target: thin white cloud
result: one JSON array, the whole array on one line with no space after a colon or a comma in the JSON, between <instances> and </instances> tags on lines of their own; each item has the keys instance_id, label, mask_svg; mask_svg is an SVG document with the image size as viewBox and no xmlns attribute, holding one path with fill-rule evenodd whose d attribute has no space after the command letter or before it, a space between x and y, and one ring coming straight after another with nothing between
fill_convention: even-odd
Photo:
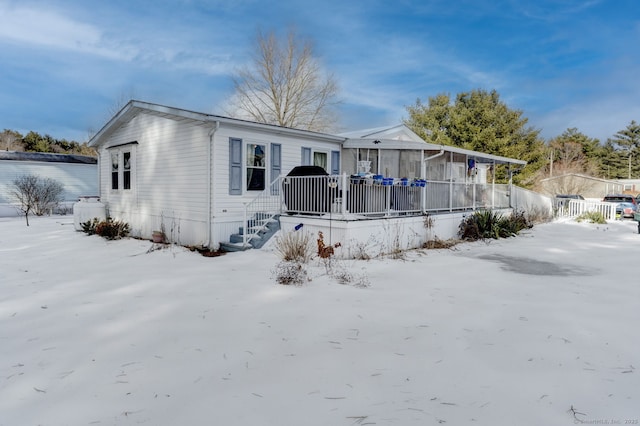
<instances>
[{"instance_id":1,"label":"thin white cloud","mask_svg":"<svg viewBox=\"0 0 640 426\"><path fill-rule=\"evenodd\" d=\"M562 3L544 2L534 2L523 6L516 0L512 0L512 6L515 10L519 10L526 17L532 19L544 21L553 21L566 18L569 15L577 14L596 6L602 2L602 0L591 0L587 1L581 0L570 0Z\"/></svg>"},{"instance_id":2,"label":"thin white cloud","mask_svg":"<svg viewBox=\"0 0 640 426\"><path fill-rule=\"evenodd\" d=\"M151 67L160 65L168 69L176 69L212 75L226 75L232 70L231 55L224 53L216 54L210 46L200 46L187 39L181 39L179 35L165 33L163 29L150 29L146 32L138 31L134 37L123 31L124 37L118 35L119 31L115 25L106 30L92 24L73 19L59 10L45 10L41 7L35 6L12 5L0 3L0 20L4 23L0 28L0 42L22 45L31 48L56 49L64 52L84 54L124 62L135 62L139 65ZM144 24L138 21L139 27Z\"/></svg>"},{"instance_id":3,"label":"thin white cloud","mask_svg":"<svg viewBox=\"0 0 640 426\"><path fill-rule=\"evenodd\" d=\"M138 51L130 46L119 45L116 49L105 45L102 31L94 26L71 19L55 11L34 7L13 6L6 4L0 4L0 15L3 23L0 27L0 40L37 47L58 49L75 52L87 53L112 59L128 60L136 55Z\"/></svg>"}]
</instances>

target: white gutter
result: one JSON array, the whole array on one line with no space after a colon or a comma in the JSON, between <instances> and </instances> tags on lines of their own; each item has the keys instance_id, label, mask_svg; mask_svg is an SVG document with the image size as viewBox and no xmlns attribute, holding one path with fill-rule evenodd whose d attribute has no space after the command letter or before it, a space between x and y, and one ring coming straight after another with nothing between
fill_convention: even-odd
<instances>
[{"instance_id":1,"label":"white gutter","mask_svg":"<svg viewBox=\"0 0 640 426\"><path fill-rule=\"evenodd\" d=\"M215 126L208 132L209 140L208 148L207 171L208 177L207 181L208 203L207 210L208 208L207 221L207 240L204 246L210 248L212 237L212 219L214 198L212 195L212 178L213 174L212 170L214 150L213 147L215 134L220 126L220 122L215 120Z\"/></svg>"}]
</instances>

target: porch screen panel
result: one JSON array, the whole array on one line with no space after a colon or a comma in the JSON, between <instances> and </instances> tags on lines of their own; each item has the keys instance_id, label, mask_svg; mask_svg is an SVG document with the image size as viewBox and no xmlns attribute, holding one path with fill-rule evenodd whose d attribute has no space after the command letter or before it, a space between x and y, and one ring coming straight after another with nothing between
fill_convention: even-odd
<instances>
[{"instance_id":1,"label":"porch screen panel","mask_svg":"<svg viewBox=\"0 0 640 426\"><path fill-rule=\"evenodd\" d=\"M386 177L394 177L398 178L405 177L409 177L400 174L400 151L396 150L382 150L380 156L381 168L380 173Z\"/></svg>"},{"instance_id":2,"label":"porch screen panel","mask_svg":"<svg viewBox=\"0 0 640 426\"><path fill-rule=\"evenodd\" d=\"M242 169L243 165L242 160L242 139L230 138L229 143L230 150L229 151L229 195L242 195Z\"/></svg>"},{"instance_id":3,"label":"porch screen panel","mask_svg":"<svg viewBox=\"0 0 640 426\"><path fill-rule=\"evenodd\" d=\"M340 152L338 151L331 151L331 174L336 175L340 174Z\"/></svg>"},{"instance_id":4,"label":"porch screen panel","mask_svg":"<svg viewBox=\"0 0 640 426\"><path fill-rule=\"evenodd\" d=\"M346 149L342 152L345 154L342 160L343 164L342 165L342 169L348 174L353 174L357 173L357 157L358 149Z\"/></svg>"},{"instance_id":5,"label":"porch screen panel","mask_svg":"<svg viewBox=\"0 0 640 426\"><path fill-rule=\"evenodd\" d=\"M420 177L421 169L420 161L421 161L420 151L406 150L408 151L400 151L400 176L410 178L416 178Z\"/></svg>"},{"instance_id":6,"label":"porch screen panel","mask_svg":"<svg viewBox=\"0 0 640 426\"><path fill-rule=\"evenodd\" d=\"M363 161L369 163L368 172L375 174L381 173L378 167L378 149L358 149L358 161L359 163Z\"/></svg>"}]
</instances>

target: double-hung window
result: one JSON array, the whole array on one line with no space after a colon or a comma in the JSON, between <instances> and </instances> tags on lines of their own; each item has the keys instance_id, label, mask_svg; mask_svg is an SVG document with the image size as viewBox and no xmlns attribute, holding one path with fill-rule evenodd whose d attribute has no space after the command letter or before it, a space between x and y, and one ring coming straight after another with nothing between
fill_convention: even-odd
<instances>
[{"instance_id":1,"label":"double-hung window","mask_svg":"<svg viewBox=\"0 0 640 426\"><path fill-rule=\"evenodd\" d=\"M301 165L306 166L311 165L321 167L327 172L333 174L340 174L340 151L331 151L331 155L329 158L329 152L316 150L310 147L302 147L301 152Z\"/></svg>"},{"instance_id":2,"label":"double-hung window","mask_svg":"<svg viewBox=\"0 0 640 426\"><path fill-rule=\"evenodd\" d=\"M126 150L123 154L123 190L131 190L131 152Z\"/></svg>"},{"instance_id":3,"label":"double-hung window","mask_svg":"<svg viewBox=\"0 0 640 426\"><path fill-rule=\"evenodd\" d=\"M247 144L246 155L246 187L248 191L265 190L266 170L266 159L265 155L266 149L265 145L257 144Z\"/></svg>"},{"instance_id":4,"label":"double-hung window","mask_svg":"<svg viewBox=\"0 0 640 426\"><path fill-rule=\"evenodd\" d=\"M109 149L111 176L111 190L131 190L133 182L133 165L135 142L115 147Z\"/></svg>"},{"instance_id":5,"label":"double-hung window","mask_svg":"<svg viewBox=\"0 0 640 426\"><path fill-rule=\"evenodd\" d=\"M282 144L258 141L245 141L239 138L229 138L229 195L242 195L247 191L264 191L270 183L279 176L282 168ZM277 194L277 190L272 189L273 195Z\"/></svg>"},{"instance_id":6,"label":"double-hung window","mask_svg":"<svg viewBox=\"0 0 640 426\"><path fill-rule=\"evenodd\" d=\"M115 190L119 189L119 159L120 155L118 151L114 151L116 152L111 152L111 189Z\"/></svg>"}]
</instances>

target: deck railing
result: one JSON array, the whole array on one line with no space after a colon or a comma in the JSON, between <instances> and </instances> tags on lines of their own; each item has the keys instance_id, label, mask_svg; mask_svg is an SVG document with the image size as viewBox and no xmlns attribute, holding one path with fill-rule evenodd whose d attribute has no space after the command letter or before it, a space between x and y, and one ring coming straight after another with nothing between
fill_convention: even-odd
<instances>
[{"instance_id":1,"label":"deck railing","mask_svg":"<svg viewBox=\"0 0 640 426\"><path fill-rule=\"evenodd\" d=\"M244 206L243 246L247 246L251 239L258 235L266 228L268 223L276 218L284 209L282 202L281 189L281 180L279 178L270 184L268 188L259 195Z\"/></svg>"},{"instance_id":2,"label":"deck railing","mask_svg":"<svg viewBox=\"0 0 640 426\"><path fill-rule=\"evenodd\" d=\"M282 176L278 178L261 194L245 206L244 245L265 228L267 223L281 213L315 215L338 214L372 218L420 214L424 212L449 212L469 210L515 208L528 210L535 206L544 209L551 209L550 198L512 185L498 184L463 183L447 181L409 181L398 179L388 179L381 181L365 178L357 178L344 174L340 175L294 177Z\"/></svg>"},{"instance_id":3,"label":"deck railing","mask_svg":"<svg viewBox=\"0 0 640 426\"><path fill-rule=\"evenodd\" d=\"M414 214L424 212L437 212L489 208L509 208L509 185L500 185L448 182L450 181L410 181L398 179L379 181L367 178L356 178L345 175L326 176L280 177L282 202L286 212L293 214L311 214L320 215L328 213L347 213L369 217L392 216L402 214Z\"/></svg>"}]
</instances>

